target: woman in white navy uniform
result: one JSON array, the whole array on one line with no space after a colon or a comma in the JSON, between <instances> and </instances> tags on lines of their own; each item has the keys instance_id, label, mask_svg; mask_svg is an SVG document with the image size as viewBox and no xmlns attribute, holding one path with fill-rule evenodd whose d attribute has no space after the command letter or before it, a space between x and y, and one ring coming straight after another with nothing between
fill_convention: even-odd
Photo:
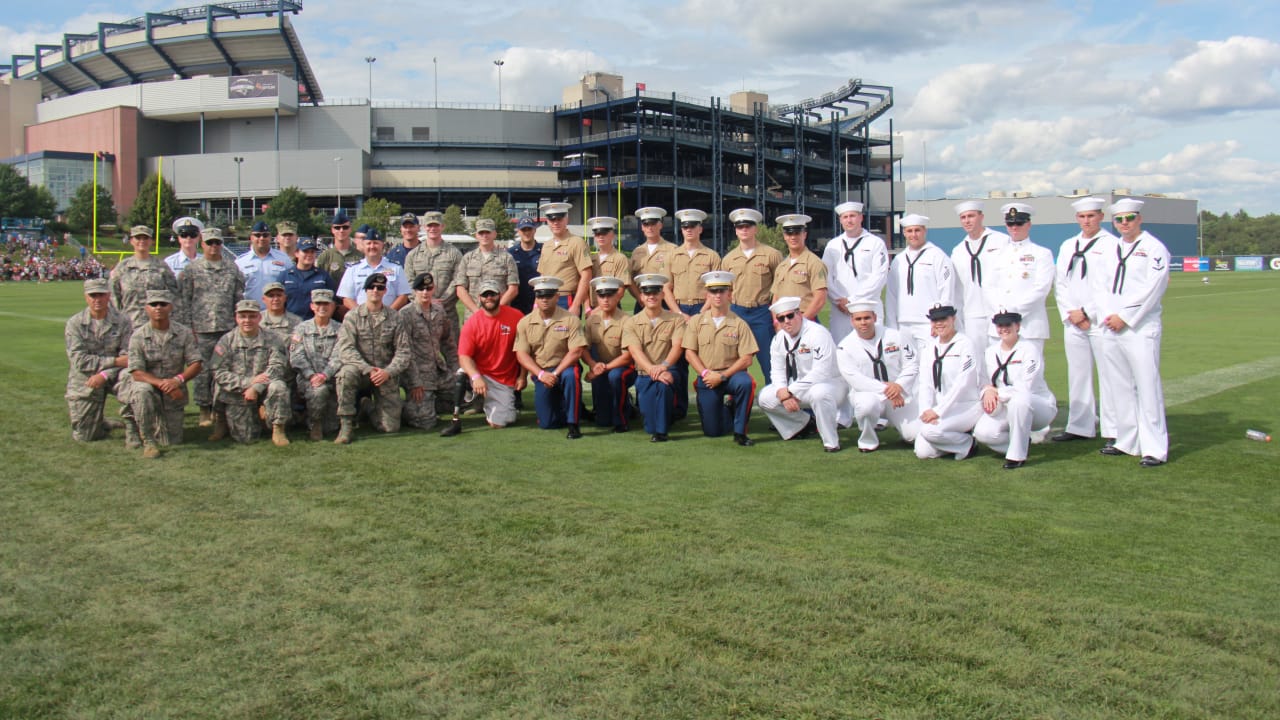
<instances>
[{"instance_id":1,"label":"woman in white navy uniform","mask_svg":"<svg viewBox=\"0 0 1280 720\"><path fill-rule=\"evenodd\" d=\"M875 303L853 303L847 306L854 331L837 345L836 360L849 391L854 417L860 431L858 446L860 452L873 452L880 446L876 426L882 417L897 429L905 442L911 443L915 439L919 415L916 386L919 364L910 334L879 325L876 321Z\"/></svg>"},{"instance_id":2,"label":"woman in white navy uniform","mask_svg":"<svg viewBox=\"0 0 1280 720\"><path fill-rule=\"evenodd\" d=\"M999 312L991 319L997 330L999 343L986 349L986 367L991 370L990 383L983 389L981 397L983 414L974 427L974 439L1005 455L1004 469L1021 468L1026 462L1032 429L1045 426L1053 420L1057 411L1056 399L1045 382L1043 355L1036 345L1020 338L1022 316L1015 312Z\"/></svg>"},{"instance_id":3,"label":"woman in white navy uniform","mask_svg":"<svg viewBox=\"0 0 1280 720\"><path fill-rule=\"evenodd\" d=\"M975 424L982 414L975 351L969 338L956 332L956 308L940 305L929 309L928 316L933 334L932 341L920 353L920 377L917 382L921 414L915 442L915 454L922 459L936 458L953 453L958 461L976 456L978 446L971 433Z\"/></svg>"},{"instance_id":4,"label":"woman in white navy uniform","mask_svg":"<svg viewBox=\"0 0 1280 720\"><path fill-rule=\"evenodd\" d=\"M1168 436L1162 387L1159 371L1162 333L1162 298L1169 281L1169 252L1162 242L1141 228L1143 201L1127 198L1112 204L1113 223L1122 237L1101 270L1094 278L1096 308L1089 317L1099 317L1106 329L1103 335L1103 372L1109 375L1103 386L1116 395L1111 406L1115 415L1116 437L1114 445L1105 446L1099 451L1105 455L1138 455L1143 468L1164 465L1168 456Z\"/></svg>"}]
</instances>

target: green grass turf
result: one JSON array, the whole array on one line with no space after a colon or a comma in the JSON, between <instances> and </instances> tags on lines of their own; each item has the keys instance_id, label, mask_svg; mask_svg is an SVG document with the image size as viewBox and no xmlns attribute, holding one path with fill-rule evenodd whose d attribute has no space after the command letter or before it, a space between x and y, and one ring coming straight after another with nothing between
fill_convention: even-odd
<instances>
[{"instance_id":1,"label":"green grass turf","mask_svg":"<svg viewBox=\"0 0 1280 720\"><path fill-rule=\"evenodd\" d=\"M63 400L62 321L82 305L78 284L0 285L0 435L0 717L27 718L508 718L1272 718L1280 716L1280 534L1276 446L1243 440L1246 426L1279 431L1280 273L1214 274L1210 285L1176 273L1165 303L1164 369L1172 443L1170 464L1156 470L1096 454L1096 442L1033 446L1028 467L1007 473L989 451L973 461L920 461L891 439L880 453L823 455L816 441L777 442L757 412L754 449L699 437L695 420L680 427L673 443L654 447L640 431L617 436L592 430L579 442L534 427L526 415L515 428L492 432L470 417L463 436L447 441L431 433L363 434L348 448L296 439L289 447L210 445L189 418L188 444L147 462L115 440L83 446L70 442ZM1065 403L1065 371L1059 337L1047 349L1051 385Z\"/></svg>"}]
</instances>

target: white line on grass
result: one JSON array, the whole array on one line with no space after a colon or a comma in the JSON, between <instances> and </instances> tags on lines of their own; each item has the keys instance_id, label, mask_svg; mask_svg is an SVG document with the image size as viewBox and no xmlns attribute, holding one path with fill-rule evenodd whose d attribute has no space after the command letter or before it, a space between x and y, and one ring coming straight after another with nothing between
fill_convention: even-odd
<instances>
[{"instance_id":1,"label":"white line on grass","mask_svg":"<svg viewBox=\"0 0 1280 720\"><path fill-rule=\"evenodd\" d=\"M1198 293L1195 295L1185 295L1169 296L1163 299L1171 300L1192 298L1197 299L1204 299L1210 297L1217 297L1231 295L1260 293L1263 292L1273 292L1280 290L1280 286L1273 288L1266 288L1238 291L1207 293Z\"/></svg>"},{"instance_id":2,"label":"white line on grass","mask_svg":"<svg viewBox=\"0 0 1280 720\"><path fill-rule=\"evenodd\" d=\"M1164 393L1166 408L1199 400L1237 387L1272 377L1280 374L1280 356L1271 356L1257 360L1207 371L1191 376L1164 382Z\"/></svg>"},{"instance_id":3,"label":"white line on grass","mask_svg":"<svg viewBox=\"0 0 1280 720\"><path fill-rule=\"evenodd\" d=\"M17 313L6 311L0 311L0 316L12 317L21 319L32 320L36 320L64 324L70 316L63 318L33 315L22 313Z\"/></svg>"}]
</instances>

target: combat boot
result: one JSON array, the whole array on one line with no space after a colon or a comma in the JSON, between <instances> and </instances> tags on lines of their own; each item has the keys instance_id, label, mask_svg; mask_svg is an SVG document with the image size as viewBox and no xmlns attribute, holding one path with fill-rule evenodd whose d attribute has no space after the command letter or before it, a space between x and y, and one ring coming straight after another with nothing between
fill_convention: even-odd
<instances>
[{"instance_id":1,"label":"combat boot","mask_svg":"<svg viewBox=\"0 0 1280 720\"><path fill-rule=\"evenodd\" d=\"M340 428L337 436L335 439L335 444L349 444L352 442L353 428L353 418L348 416L340 417Z\"/></svg>"},{"instance_id":2,"label":"combat boot","mask_svg":"<svg viewBox=\"0 0 1280 720\"><path fill-rule=\"evenodd\" d=\"M309 434L309 439L312 441L321 441L324 437L324 427L322 421L318 421L310 427Z\"/></svg>"},{"instance_id":3,"label":"combat boot","mask_svg":"<svg viewBox=\"0 0 1280 720\"><path fill-rule=\"evenodd\" d=\"M272 434L272 442L275 446L280 447L288 446L290 442L287 436L284 424L274 424Z\"/></svg>"},{"instance_id":4,"label":"combat boot","mask_svg":"<svg viewBox=\"0 0 1280 720\"><path fill-rule=\"evenodd\" d=\"M217 442L225 439L229 433L229 429L225 413L226 412L214 411L214 429L209 438L209 442Z\"/></svg>"},{"instance_id":5,"label":"combat boot","mask_svg":"<svg viewBox=\"0 0 1280 720\"><path fill-rule=\"evenodd\" d=\"M201 427L212 427L214 423L214 416L212 408L204 408L203 406L200 410L200 416L198 426Z\"/></svg>"},{"instance_id":6,"label":"combat boot","mask_svg":"<svg viewBox=\"0 0 1280 720\"><path fill-rule=\"evenodd\" d=\"M142 446L142 442L138 426L135 420L131 418L124 418L125 428L125 447L128 449L137 449Z\"/></svg>"},{"instance_id":7,"label":"combat boot","mask_svg":"<svg viewBox=\"0 0 1280 720\"><path fill-rule=\"evenodd\" d=\"M155 459L160 457L161 453L157 445L149 441L144 444L142 457L148 459Z\"/></svg>"}]
</instances>

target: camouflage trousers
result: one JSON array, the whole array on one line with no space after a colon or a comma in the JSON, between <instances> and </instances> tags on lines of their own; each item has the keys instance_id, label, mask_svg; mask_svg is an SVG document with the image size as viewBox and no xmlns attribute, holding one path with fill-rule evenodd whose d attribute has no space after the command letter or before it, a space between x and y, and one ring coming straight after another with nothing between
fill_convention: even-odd
<instances>
[{"instance_id":1,"label":"camouflage trousers","mask_svg":"<svg viewBox=\"0 0 1280 720\"><path fill-rule=\"evenodd\" d=\"M144 382L130 381L122 394L125 405L121 412L126 424L135 426L143 442L150 442L160 445L177 445L183 442L183 430L184 410L189 398L186 387L182 388L181 398L176 400L166 396L153 386Z\"/></svg>"},{"instance_id":2,"label":"camouflage trousers","mask_svg":"<svg viewBox=\"0 0 1280 720\"><path fill-rule=\"evenodd\" d=\"M239 402L226 402L227 394L222 393L223 405L230 435L237 443L252 443L260 437L262 429L262 423L259 417L259 405L265 409L266 421L268 425L287 424L291 416L291 393L284 381L276 380L270 382L265 393L255 402L244 401L241 397Z\"/></svg>"},{"instance_id":3,"label":"camouflage trousers","mask_svg":"<svg viewBox=\"0 0 1280 720\"><path fill-rule=\"evenodd\" d=\"M339 371L336 380L337 398L337 413L339 417L354 417L357 411L356 404L358 395L361 390L370 389L373 393L373 406L370 411L369 418L371 426L381 432L396 432L400 429L402 406L399 381L393 379L379 387L375 387L367 374L354 367L346 366Z\"/></svg>"},{"instance_id":4,"label":"camouflage trousers","mask_svg":"<svg viewBox=\"0 0 1280 720\"><path fill-rule=\"evenodd\" d=\"M433 428L437 424L438 416L436 401L436 392L429 388L425 390L421 401L415 403L409 396L409 388L405 387L405 398L403 402L402 420L405 425L424 430Z\"/></svg>"},{"instance_id":5,"label":"camouflage trousers","mask_svg":"<svg viewBox=\"0 0 1280 720\"><path fill-rule=\"evenodd\" d=\"M202 361L202 370L190 382L194 402L201 409L211 408L214 404L214 382L213 372L209 370L214 346L227 331L219 331L210 333L194 333L196 340L198 351Z\"/></svg>"},{"instance_id":6,"label":"camouflage trousers","mask_svg":"<svg viewBox=\"0 0 1280 720\"><path fill-rule=\"evenodd\" d=\"M335 381L329 380L319 387L314 387L306 380L299 376L296 380L295 396L301 399L306 408L306 424L308 428L322 427L326 433L336 432L338 425L335 385Z\"/></svg>"},{"instance_id":7,"label":"camouflage trousers","mask_svg":"<svg viewBox=\"0 0 1280 720\"><path fill-rule=\"evenodd\" d=\"M105 411L107 394L115 395L119 401L124 402L123 394L129 382L127 376L122 376L123 380L119 382L112 381L93 391L89 397L66 396L68 405L72 435L73 439L80 442L90 442L103 439L109 434L105 422Z\"/></svg>"}]
</instances>

